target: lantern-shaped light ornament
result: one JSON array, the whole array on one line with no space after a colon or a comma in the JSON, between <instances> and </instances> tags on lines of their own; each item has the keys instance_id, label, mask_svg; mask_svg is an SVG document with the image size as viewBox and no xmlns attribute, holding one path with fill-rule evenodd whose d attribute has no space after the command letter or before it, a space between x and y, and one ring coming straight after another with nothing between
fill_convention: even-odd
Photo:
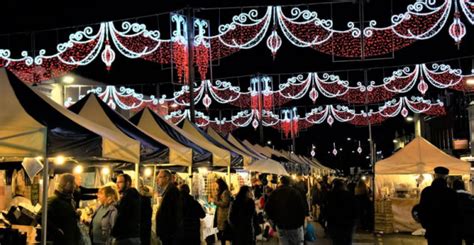
<instances>
[{"instance_id":1,"label":"lantern-shaped light ornament","mask_svg":"<svg viewBox=\"0 0 474 245\"><path fill-rule=\"evenodd\" d=\"M420 80L420 81L417 87L418 91L423 95L425 94L428 89L428 85L424 80L422 76Z\"/></svg>"},{"instance_id":2,"label":"lantern-shaped light ornament","mask_svg":"<svg viewBox=\"0 0 474 245\"><path fill-rule=\"evenodd\" d=\"M362 152L361 144L359 140L358 145L359 143L357 150L357 151L360 155Z\"/></svg>"},{"instance_id":3,"label":"lantern-shaped light ornament","mask_svg":"<svg viewBox=\"0 0 474 245\"><path fill-rule=\"evenodd\" d=\"M310 153L313 158L315 155L316 154L314 149L312 149Z\"/></svg>"},{"instance_id":4,"label":"lantern-shaped light ornament","mask_svg":"<svg viewBox=\"0 0 474 245\"><path fill-rule=\"evenodd\" d=\"M408 110L404 107L401 112L402 116L406 118L408 115Z\"/></svg>"},{"instance_id":5,"label":"lantern-shaped light ornament","mask_svg":"<svg viewBox=\"0 0 474 245\"><path fill-rule=\"evenodd\" d=\"M310 99L314 102L312 103L315 103L318 97L318 93L315 87L313 87L310 92L309 95Z\"/></svg>"},{"instance_id":6,"label":"lantern-shaped light ornament","mask_svg":"<svg viewBox=\"0 0 474 245\"><path fill-rule=\"evenodd\" d=\"M329 116L327 120L327 122L331 127L334 122L334 118L331 116Z\"/></svg>"},{"instance_id":7,"label":"lantern-shaped light ornament","mask_svg":"<svg viewBox=\"0 0 474 245\"><path fill-rule=\"evenodd\" d=\"M101 55L101 58L104 63L105 63L107 71L111 69L111 66L115 59L115 53L112 49L107 39L105 47Z\"/></svg>"},{"instance_id":8,"label":"lantern-shaped light ornament","mask_svg":"<svg viewBox=\"0 0 474 245\"><path fill-rule=\"evenodd\" d=\"M207 108L205 109L209 108L209 107L212 102L212 101L208 94L206 93L203 99L203 105Z\"/></svg>"},{"instance_id":9,"label":"lantern-shaped light ornament","mask_svg":"<svg viewBox=\"0 0 474 245\"><path fill-rule=\"evenodd\" d=\"M276 54L282 44L282 40L279 36L276 30L273 30L270 36L267 39L267 43L266 41L267 46L270 50L272 53L273 59L275 59Z\"/></svg>"},{"instance_id":10,"label":"lantern-shaped light ornament","mask_svg":"<svg viewBox=\"0 0 474 245\"><path fill-rule=\"evenodd\" d=\"M336 156L338 152L335 146L335 143L333 143L333 149L332 153L335 157Z\"/></svg>"},{"instance_id":11,"label":"lantern-shaped light ornament","mask_svg":"<svg viewBox=\"0 0 474 245\"><path fill-rule=\"evenodd\" d=\"M257 129L257 128L259 125L258 121L255 119L254 119L252 123L253 128L256 129Z\"/></svg>"},{"instance_id":12,"label":"lantern-shaped light ornament","mask_svg":"<svg viewBox=\"0 0 474 245\"><path fill-rule=\"evenodd\" d=\"M458 47L458 49L462 38L466 35L466 29L465 25L461 22L460 17L460 12L456 11L454 14L454 16L453 23L450 25L449 30L449 35L453 38L455 42Z\"/></svg>"}]
</instances>

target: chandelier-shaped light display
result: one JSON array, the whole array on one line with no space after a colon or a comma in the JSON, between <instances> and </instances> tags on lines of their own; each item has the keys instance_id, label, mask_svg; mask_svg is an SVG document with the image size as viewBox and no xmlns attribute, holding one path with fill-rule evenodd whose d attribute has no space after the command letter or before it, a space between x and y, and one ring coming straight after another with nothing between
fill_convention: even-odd
<instances>
[{"instance_id":1,"label":"chandelier-shaped light display","mask_svg":"<svg viewBox=\"0 0 474 245\"><path fill-rule=\"evenodd\" d=\"M38 54L31 54L26 51L21 51L21 57L15 58L9 49L0 49L0 66L7 67L25 82L36 83L60 76L80 66L88 65L100 55L109 70L115 56L115 49L120 54L131 59L140 58L162 64L173 64L180 82L187 82L189 57L187 35L188 31L195 31L195 37L192 44L194 56L191 62L196 66L202 80L206 79L210 61L223 58L243 49L250 49L256 46L268 35L267 44L274 56L282 44L280 33L294 46L304 48L311 48L326 54L341 57L367 57L384 55L410 45L416 41L430 39L440 32L447 22L453 3L456 5L453 21L449 29L450 34L458 45L467 31L460 18L462 12L470 24L474 26L474 4L472 0L420 0L408 6L406 12L391 17L391 25L377 28L377 22L372 19L364 29L358 28L354 22L347 22L347 29L339 30L334 28L332 20L319 18L317 12L296 7L287 10L280 6L268 6L262 15L255 9L233 16L231 22L218 26L218 34L212 36L209 32L209 23L195 17L193 30L188 30L187 20L183 15L172 14L170 18L171 32L168 39L163 39L159 30L149 29L145 24L125 22L118 23L110 22L100 23L95 30L90 26L71 34L66 42L57 44L55 53L47 54L45 49L39 49ZM269 27L274 19L274 28Z\"/></svg>"},{"instance_id":2,"label":"chandelier-shaped light display","mask_svg":"<svg viewBox=\"0 0 474 245\"><path fill-rule=\"evenodd\" d=\"M369 124L379 124L389 118L395 117L399 115L405 116L405 110L408 116L409 112L436 116L445 115L444 104L440 101L432 102L421 97L401 97L398 99L393 99L378 107L377 110L369 109L368 111L362 110L358 112L346 106L340 105L328 105L316 107L303 116L298 115L296 109L288 110L284 108L279 116L270 111L263 110L261 124L266 127L272 127L282 131L285 138L291 138L292 135L297 135L299 131L306 129L314 125L326 123L331 126L334 122L349 123L355 125L365 126ZM244 110L237 113L229 119L225 117L212 119L202 112L196 112L196 121L198 126L203 127L211 127L223 133L227 133L241 127L246 127L250 125L256 128L260 125L259 114L257 110ZM164 118L176 124L189 117L190 113L188 109L173 112Z\"/></svg>"}]
</instances>

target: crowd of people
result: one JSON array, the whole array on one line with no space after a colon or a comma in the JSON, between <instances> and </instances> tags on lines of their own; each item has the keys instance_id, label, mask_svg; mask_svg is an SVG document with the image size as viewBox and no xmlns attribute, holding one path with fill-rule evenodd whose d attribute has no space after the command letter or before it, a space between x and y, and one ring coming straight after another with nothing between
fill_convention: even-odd
<instances>
[{"instance_id":1,"label":"crowd of people","mask_svg":"<svg viewBox=\"0 0 474 245\"><path fill-rule=\"evenodd\" d=\"M216 194L209 197L209 202L215 204L214 227L218 229L217 239L222 245L229 241L233 244L256 244L258 235L262 239L268 238L277 232L279 244L302 244L315 239L314 230L310 221L318 222L335 245L351 244L353 234L357 229L368 231L373 230L373 207L371 197L372 191L362 178L330 180L325 176L310 187L304 180L294 180L286 176L281 176L276 189L269 183L264 184L256 178L250 186L242 185L234 197L224 179L216 179ZM93 189L81 188L74 175L65 174L60 177L54 196L48 199L48 240L58 244L155 244L152 238L152 191L141 184L137 190L132 186L132 179L126 174L117 175L116 184L103 186L97 190L96 196ZM437 168L434 182L422 192L420 203L414 210L417 218L426 230L426 236L429 244L462 244L461 239L467 244L473 244L474 222L474 198L465 190L463 181L454 181L452 190L446 182L447 170L443 168ZM202 206L190 193L189 185L183 184L178 186L174 180L172 173L162 169L156 177L157 191L161 199L155 218L156 236L162 244L200 244L205 238L201 237L200 222L206 215ZM95 195L99 203L93 214L86 234L79 229L77 206L79 201L92 199L90 195ZM216 243L211 239L206 239L209 245Z\"/></svg>"}]
</instances>

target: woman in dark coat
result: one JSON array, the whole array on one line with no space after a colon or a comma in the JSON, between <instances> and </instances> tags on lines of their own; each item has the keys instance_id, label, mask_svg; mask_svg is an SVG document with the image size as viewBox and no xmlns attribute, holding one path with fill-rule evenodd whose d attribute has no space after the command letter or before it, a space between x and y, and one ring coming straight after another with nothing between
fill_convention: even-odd
<instances>
[{"instance_id":1,"label":"woman in dark coat","mask_svg":"<svg viewBox=\"0 0 474 245\"><path fill-rule=\"evenodd\" d=\"M353 229L355 224L356 212L356 208L354 204L354 198L353 194L348 191L346 186L342 179L337 179L333 181L333 187L332 191L328 193L327 200L327 215L328 231L334 245L348 245L352 244L352 237Z\"/></svg>"},{"instance_id":2,"label":"woman in dark coat","mask_svg":"<svg viewBox=\"0 0 474 245\"><path fill-rule=\"evenodd\" d=\"M196 245L201 245L200 230L200 219L205 218L205 213L202 207L190 194L190 189L188 185L184 184L179 187L179 188L183 202L183 229L184 233L183 238L183 244Z\"/></svg>"},{"instance_id":3,"label":"woman in dark coat","mask_svg":"<svg viewBox=\"0 0 474 245\"><path fill-rule=\"evenodd\" d=\"M256 216L255 203L252 192L249 186L242 186L234 201L231 205L229 213L229 223L231 224L233 231L233 240L232 244L237 245L249 245L256 244L255 224L256 220Z\"/></svg>"}]
</instances>

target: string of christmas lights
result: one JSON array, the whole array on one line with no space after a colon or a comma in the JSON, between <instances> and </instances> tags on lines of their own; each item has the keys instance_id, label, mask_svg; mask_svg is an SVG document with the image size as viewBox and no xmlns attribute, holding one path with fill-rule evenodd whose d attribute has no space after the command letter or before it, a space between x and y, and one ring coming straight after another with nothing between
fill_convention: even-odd
<instances>
[{"instance_id":1,"label":"string of christmas lights","mask_svg":"<svg viewBox=\"0 0 474 245\"><path fill-rule=\"evenodd\" d=\"M254 109L241 111L232 116L229 120L225 117L212 119L204 113L199 111L195 112L196 124L200 127L211 127L223 133L227 133L241 127L247 127L251 125L256 129L261 124L266 127L272 127L281 130L286 138L296 137L299 131L310 127L314 125L326 123L331 126L334 122L347 123L363 126L370 124L381 124L384 120L401 115L406 118L410 112L435 116L445 115L445 111L443 103L438 100L434 102L415 96L410 98L406 97L402 97L388 101L376 109L362 110L356 113L356 110L344 105L325 105L314 108L303 116L299 115L296 108L280 110L281 114L277 115L270 111L263 110L261 119L259 112ZM186 109L174 111L169 114L165 118L176 124L187 118L190 118L190 111Z\"/></svg>"},{"instance_id":2,"label":"string of christmas lights","mask_svg":"<svg viewBox=\"0 0 474 245\"><path fill-rule=\"evenodd\" d=\"M228 81L216 80L214 84L209 80L204 80L194 88L194 101L196 105L202 102L205 108L209 108L215 102L222 104L229 104L243 108L249 108L258 112L265 110L270 111L274 108L283 106L287 102L301 99L307 96L315 104L320 96L338 99L353 104L369 104L388 100L396 96L411 92L415 87L420 94L424 96L431 86L436 89L451 89L466 92L472 92L473 88L467 84L466 80L474 78L474 73L469 75L463 75L461 69L453 69L448 64L421 64L396 70L390 76L383 78L381 84L376 84L374 80L365 85L360 82L342 80L339 76L327 73L317 73L313 72L292 76L278 86L278 90L273 90L273 82L271 76L259 76L251 78L250 85L247 92L241 92L241 88ZM173 109L183 109L189 106L190 97L188 85L183 85L170 96L163 94L158 99L153 96L146 100L143 94L136 93L133 89L122 87L118 89L113 86L88 91L97 94L108 103L112 103L124 110L138 110L146 106L153 109L164 106ZM348 84L357 84L352 87Z\"/></svg>"},{"instance_id":3,"label":"string of christmas lights","mask_svg":"<svg viewBox=\"0 0 474 245\"><path fill-rule=\"evenodd\" d=\"M354 22L348 22L346 31L334 29L332 20L320 19L316 11L305 10L295 7L286 14L281 6L268 6L261 18L256 9L233 16L231 22L219 26L217 35L211 35L208 30L209 23L201 19L193 19L195 35L192 46L194 55L192 62L197 66L201 80L205 80L211 60L221 59L243 49L251 49L264 40L270 30L266 43L274 58L283 43L278 33L282 33L293 46L304 48L309 47L323 53L341 57L364 57L377 56L393 52L409 45L418 40L430 39L439 33L446 24L454 2L453 21L449 28L449 33L458 46L466 33L466 28L460 18L462 14L474 25L474 3L470 0L445 0L440 2L432 0L420 0L408 5L406 13L391 16L391 25L384 27L376 27L376 20L369 21L369 26L363 29L356 27ZM100 56L107 69L111 69L117 52L130 59L142 58L146 60L163 64L174 64L179 82L186 82L188 74L188 59L187 20L183 15L171 14L170 21L173 26L169 39L163 39L159 30L150 30L145 24L133 23L126 21L118 24L119 29L114 22L100 23L96 34L91 26L71 34L68 41L58 44L54 54L46 54L46 49L40 49L37 55L22 51L20 58L13 58L9 49L0 49L0 65L8 68L25 82L36 83L65 74L79 66L85 66Z\"/></svg>"}]
</instances>

